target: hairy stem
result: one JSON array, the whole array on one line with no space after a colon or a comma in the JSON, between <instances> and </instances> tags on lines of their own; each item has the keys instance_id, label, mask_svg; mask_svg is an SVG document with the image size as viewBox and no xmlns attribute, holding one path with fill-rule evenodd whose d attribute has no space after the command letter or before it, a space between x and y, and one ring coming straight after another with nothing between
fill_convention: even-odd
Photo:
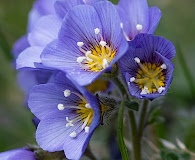
<instances>
[{"instance_id":1,"label":"hairy stem","mask_svg":"<svg viewBox=\"0 0 195 160\"><path fill-rule=\"evenodd\" d=\"M124 106L125 102L123 101L122 100L118 115L117 128L117 135L119 147L121 154L123 160L129 160L129 156L124 142L123 135L123 118Z\"/></svg>"}]
</instances>

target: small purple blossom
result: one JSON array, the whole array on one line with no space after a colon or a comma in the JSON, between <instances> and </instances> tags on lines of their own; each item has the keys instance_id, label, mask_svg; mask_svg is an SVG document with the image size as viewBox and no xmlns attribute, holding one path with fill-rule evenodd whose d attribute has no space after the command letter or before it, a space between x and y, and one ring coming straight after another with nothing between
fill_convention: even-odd
<instances>
[{"instance_id":1,"label":"small purple blossom","mask_svg":"<svg viewBox=\"0 0 195 160\"><path fill-rule=\"evenodd\" d=\"M93 6L87 5L80 5L75 7L70 11L66 15L63 21L57 40L52 41L44 50L41 56L42 61L44 65L58 69L63 71L70 75L78 84L83 85L88 85L100 76L104 72L114 64L125 52L128 46L128 45L123 36L120 26L120 20L118 14L114 5L111 2L105 1L95 3Z\"/></svg>"},{"instance_id":2,"label":"small purple blossom","mask_svg":"<svg viewBox=\"0 0 195 160\"><path fill-rule=\"evenodd\" d=\"M0 160L37 160L35 156L33 151L28 150L24 148L18 148L20 149L9 150L11 151L1 152L0 155Z\"/></svg>"},{"instance_id":3,"label":"small purple blossom","mask_svg":"<svg viewBox=\"0 0 195 160\"><path fill-rule=\"evenodd\" d=\"M53 83L44 84L35 86L30 93L28 103L30 108L32 112L40 121L37 128L36 135L36 139L40 147L50 152L59 151L64 150L65 154L68 159L80 159L86 148L94 130L99 125L100 121L100 107L97 98L88 92L85 88L75 85L67 78L66 78L64 73L59 73L56 78L55 82Z\"/></svg>"},{"instance_id":4,"label":"small purple blossom","mask_svg":"<svg viewBox=\"0 0 195 160\"><path fill-rule=\"evenodd\" d=\"M127 40L132 40L137 34L142 33L146 33L153 34L160 20L161 16L161 11L156 7L152 7L148 8L147 0L119 0L119 4L118 2L117 7L121 20L121 27L123 30L124 36L125 36Z\"/></svg>"},{"instance_id":5,"label":"small purple blossom","mask_svg":"<svg viewBox=\"0 0 195 160\"><path fill-rule=\"evenodd\" d=\"M154 99L160 96L165 95L172 80L174 67L171 60L175 55L175 49L172 43L164 38L158 36L154 36L150 34L138 34L133 41L129 42L130 46L126 54L119 61L122 72L128 85L129 90L130 94L138 98Z\"/></svg>"}]
</instances>

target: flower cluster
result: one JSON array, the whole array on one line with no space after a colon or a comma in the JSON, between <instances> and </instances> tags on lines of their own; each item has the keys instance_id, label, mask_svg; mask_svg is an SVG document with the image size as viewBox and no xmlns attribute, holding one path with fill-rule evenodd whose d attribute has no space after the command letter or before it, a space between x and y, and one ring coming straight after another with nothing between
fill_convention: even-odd
<instances>
[{"instance_id":1,"label":"flower cluster","mask_svg":"<svg viewBox=\"0 0 195 160\"><path fill-rule=\"evenodd\" d=\"M156 7L149 8L146 0L120 0L116 6L109 1L105 0L37 0L29 16L28 33L15 44L13 51L16 58L16 67L18 70L19 81L28 96L28 106L33 114L39 119L36 134L36 139L40 147L44 150L51 152L61 151L64 150L65 156L69 159L80 159L83 154L94 131L101 123L102 117L107 110L112 109L112 106L106 105L101 101L101 97L96 96L95 91L101 91L106 92L111 89L106 86L112 86L109 81L117 77L121 72L126 82L126 86L129 90L129 94L138 98L150 99L151 100L160 96L165 95L171 82L174 68L171 61L175 54L175 50L173 44L165 38L153 35L161 17L161 11ZM112 78L106 80L102 80L105 74ZM96 83L101 87L94 89Z\"/></svg>"}]
</instances>

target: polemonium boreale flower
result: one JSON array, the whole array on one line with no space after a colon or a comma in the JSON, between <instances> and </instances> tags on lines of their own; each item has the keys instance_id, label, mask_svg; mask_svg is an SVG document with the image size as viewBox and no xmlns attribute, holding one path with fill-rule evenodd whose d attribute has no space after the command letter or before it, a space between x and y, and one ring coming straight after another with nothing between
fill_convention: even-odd
<instances>
[{"instance_id":1,"label":"polemonium boreale flower","mask_svg":"<svg viewBox=\"0 0 195 160\"><path fill-rule=\"evenodd\" d=\"M83 85L88 85L100 76L104 72L112 66L117 60L123 56L127 49L128 45L122 33L120 26L120 20L117 12L115 6L110 2L106 1L96 2L93 6L87 5L82 5L74 7L71 11L68 12L63 21L57 40L51 42L44 50L41 57L43 64L49 67L53 67L64 71L72 77L78 84Z\"/></svg>"},{"instance_id":2,"label":"polemonium boreale flower","mask_svg":"<svg viewBox=\"0 0 195 160\"><path fill-rule=\"evenodd\" d=\"M99 103L96 97L91 94L84 88L77 85L75 86L70 80L65 77L64 73L59 73L56 78L55 83L51 83L38 85L33 88L29 96L28 104L32 112L40 121L37 128L36 135L36 139L40 147L50 152L64 150L65 154L68 159L80 159L80 158L84 152L95 129L100 123L100 110Z\"/></svg>"},{"instance_id":3,"label":"polemonium boreale flower","mask_svg":"<svg viewBox=\"0 0 195 160\"><path fill-rule=\"evenodd\" d=\"M28 150L24 148L18 148L20 149L9 150L11 151L1 152L0 155L0 160L37 160L35 156L33 151Z\"/></svg>"},{"instance_id":4,"label":"polemonium boreale flower","mask_svg":"<svg viewBox=\"0 0 195 160\"><path fill-rule=\"evenodd\" d=\"M121 27L123 30L124 36L125 36L127 40L132 40L137 34L142 33L148 33L153 34L160 20L161 16L161 11L156 7L152 7L148 8L147 0L119 0L119 4L118 2L117 7L121 20Z\"/></svg>"},{"instance_id":5,"label":"polemonium boreale flower","mask_svg":"<svg viewBox=\"0 0 195 160\"><path fill-rule=\"evenodd\" d=\"M119 63L123 74L128 85L129 90L130 94L138 98L142 98L151 99L151 100L160 96L165 95L172 80L174 67L171 60L175 55L175 49L172 43L164 38L158 36L154 36L150 34L138 34L133 41L129 42L130 46L127 52L121 59Z\"/></svg>"}]
</instances>

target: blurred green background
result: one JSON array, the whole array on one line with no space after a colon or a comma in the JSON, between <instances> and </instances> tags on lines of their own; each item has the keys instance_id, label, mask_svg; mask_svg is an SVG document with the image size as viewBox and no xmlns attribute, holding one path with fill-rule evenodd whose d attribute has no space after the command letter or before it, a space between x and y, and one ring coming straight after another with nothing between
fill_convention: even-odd
<instances>
[{"instance_id":1,"label":"blurred green background","mask_svg":"<svg viewBox=\"0 0 195 160\"><path fill-rule=\"evenodd\" d=\"M154 142L159 137L175 142L176 137L180 138L187 146L190 150L195 151L195 87L195 63L195 0L163 0L159 1L153 0L149 0L148 2L150 6L158 6L161 10L163 15L159 25L155 34L163 36L168 39L181 48L181 52L174 58L175 70L173 82L166 96L161 103L162 107L161 113L165 118L165 122L153 126L152 130L154 135L153 136ZM1 0L0 3L0 151L16 148L23 146L27 143L35 143L34 134L35 128L31 121L32 116L28 110L24 106L24 99L23 94L18 85L17 82L16 72L14 68L11 64L11 50L12 46L16 40L26 33L26 29L28 14L33 2L32 0ZM189 71L193 79L189 79L186 73L180 59L182 54L187 65Z\"/></svg>"}]
</instances>

